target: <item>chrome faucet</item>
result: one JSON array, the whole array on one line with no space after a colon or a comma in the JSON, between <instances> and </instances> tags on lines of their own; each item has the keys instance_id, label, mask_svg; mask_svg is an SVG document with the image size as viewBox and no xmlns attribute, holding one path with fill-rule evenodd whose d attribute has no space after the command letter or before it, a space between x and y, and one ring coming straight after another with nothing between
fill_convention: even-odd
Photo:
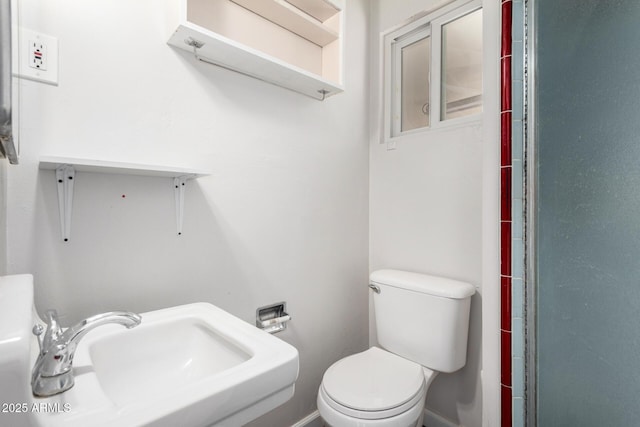
<instances>
[{"instance_id":1,"label":"chrome faucet","mask_svg":"<svg viewBox=\"0 0 640 427\"><path fill-rule=\"evenodd\" d=\"M56 310L47 310L46 315L47 326L46 331L40 324L34 325L33 332L37 337L40 348L39 354L33 369L31 385L33 394L37 396L51 396L65 391L73 387L74 383L73 369L72 365L75 352L78 342L91 330L99 326L112 323L120 324L129 329L139 325L142 318L137 314L129 312L108 312L90 317L63 331L59 324ZM44 332L44 337L39 336Z\"/></svg>"}]
</instances>

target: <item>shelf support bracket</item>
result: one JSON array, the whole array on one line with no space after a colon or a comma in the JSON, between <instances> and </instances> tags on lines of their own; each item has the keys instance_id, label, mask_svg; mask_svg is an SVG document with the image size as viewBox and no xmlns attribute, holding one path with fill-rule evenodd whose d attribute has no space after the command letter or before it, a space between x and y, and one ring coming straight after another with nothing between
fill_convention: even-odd
<instances>
[{"instance_id":1,"label":"shelf support bracket","mask_svg":"<svg viewBox=\"0 0 640 427\"><path fill-rule=\"evenodd\" d=\"M73 166L69 165L61 165L56 170L56 174L59 214L62 237L64 242L68 242L70 237L72 208L75 170Z\"/></svg>"},{"instance_id":2,"label":"shelf support bracket","mask_svg":"<svg viewBox=\"0 0 640 427\"><path fill-rule=\"evenodd\" d=\"M175 201L176 211L177 233L179 236L182 235L182 231L184 215L184 198L186 182L193 177L189 175L185 175L174 178L174 187Z\"/></svg>"}]
</instances>

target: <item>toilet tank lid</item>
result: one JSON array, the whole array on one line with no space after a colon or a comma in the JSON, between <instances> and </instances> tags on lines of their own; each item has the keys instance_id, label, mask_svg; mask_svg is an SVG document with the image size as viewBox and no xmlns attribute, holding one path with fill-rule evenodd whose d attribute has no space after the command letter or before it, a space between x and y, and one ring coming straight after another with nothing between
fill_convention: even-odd
<instances>
[{"instance_id":1,"label":"toilet tank lid","mask_svg":"<svg viewBox=\"0 0 640 427\"><path fill-rule=\"evenodd\" d=\"M475 293L475 287L469 283L441 277L397 270L384 269L372 272L370 276L370 282L374 284L391 286L428 294L441 297L456 299L463 299L469 297Z\"/></svg>"}]
</instances>

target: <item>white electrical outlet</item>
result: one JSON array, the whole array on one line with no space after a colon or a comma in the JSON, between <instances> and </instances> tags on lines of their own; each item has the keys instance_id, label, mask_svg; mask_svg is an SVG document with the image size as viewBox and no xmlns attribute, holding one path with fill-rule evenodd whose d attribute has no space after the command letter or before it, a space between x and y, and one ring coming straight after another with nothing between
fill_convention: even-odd
<instances>
[{"instance_id":1,"label":"white electrical outlet","mask_svg":"<svg viewBox=\"0 0 640 427\"><path fill-rule=\"evenodd\" d=\"M45 71L47 70L47 62L48 58L47 53L46 44L39 40L29 40L30 58L29 63L29 67Z\"/></svg>"},{"instance_id":2,"label":"white electrical outlet","mask_svg":"<svg viewBox=\"0 0 640 427\"><path fill-rule=\"evenodd\" d=\"M58 85L58 40L54 37L36 32L32 30L20 27L18 34L18 59L19 65L16 73L17 77L23 78L54 85Z\"/></svg>"}]
</instances>

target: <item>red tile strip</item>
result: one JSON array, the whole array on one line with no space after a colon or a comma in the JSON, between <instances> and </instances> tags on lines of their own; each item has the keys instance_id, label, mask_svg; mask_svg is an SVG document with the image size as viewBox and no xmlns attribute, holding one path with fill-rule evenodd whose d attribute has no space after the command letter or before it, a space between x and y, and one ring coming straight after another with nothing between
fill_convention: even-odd
<instances>
[{"instance_id":1,"label":"red tile strip","mask_svg":"<svg viewBox=\"0 0 640 427\"><path fill-rule=\"evenodd\" d=\"M512 173L512 167L501 167L501 221L511 221L512 219L511 205L512 195L511 187Z\"/></svg>"},{"instance_id":2,"label":"red tile strip","mask_svg":"<svg viewBox=\"0 0 640 427\"><path fill-rule=\"evenodd\" d=\"M502 364L503 368L501 374L501 382L503 386L511 387L512 383L511 382L511 333L507 331L501 331L501 350ZM510 397L508 404L511 407L511 399ZM506 402L502 402L503 406Z\"/></svg>"},{"instance_id":3,"label":"red tile strip","mask_svg":"<svg viewBox=\"0 0 640 427\"><path fill-rule=\"evenodd\" d=\"M511 102L512 91L511 72L512 63L510 55L505 57L501 58L501 81L502 79L501 88L501 112L509 111L512 109Z\"/></svg>"},{"instance_id":4,"label":"red tile strip","mask_svg":"<svg viewBox=\"0 0 640 427\"><path fill-rule=\"evenodd\" d=\"M512 135L512 114L509 110L501 113L501 166L512 166L512 143L511 139Z\"/></svg>"},{"instance_id":5,"label":"red tile strip","mask_svg":"<svg viewBox=\"0 0 640 427\"><path fill-rule=\"evenodd\" d=\"M511 222L507 221L502 221L501 224L501 275L511 277Z\"/></svg>"},{"instance_id":6,"label":"red tile strip","mask_svg":"<svg viewBox=\"0 0 640 427\"><path fill-rule=\"evenodd\" d=\"M501 10L502 23L501 46L501 58L512 54L512 1L509 0L502 3Z\"/></svg>"},{"instance_id":7,"label":"red tile strip","mask_svg":"<svg viewBox=\"0 0 640 427\"><path fill-rule=\"evenodd\" d=\"M511 205L512 191L511 187L512 167L512 128L511 124L512 116L512 84L511 65L512 43L512 0L503 0L501 4L501 39L500 55L501 91L500 95L501 105L500 159L501 171L501 207L500 216L501 248L500 252L501 258L501 332L501 427L511 427L513 422L511 381L512 375L511 328L511 304L512 300L511 289L512 282L511 271L511 251L512 247L511 222L512 218Z\"/></svg>"},{"instance_id":8,"label":"red tile strip","mask_svg":"<svg viewBox=\"0 0 640 427\"><path fill-rule=\"evenodd\" d=\"M501 331L511 331L511 325L512 311L511 313L512 297L511 291L512 283L512 279L509 277L501 277Z\"/></svg>"},{"instance_id":9,"label":"red tile strip","mask_svg":"<svg viewBox=\"0 0 640 427\"><path fill-rule=\"evenodd\" d=\"M512 388L504 385L501 388L501 399L502 403L501 410L501 427L512 427Z\"/></svg>"}]
</instances>

